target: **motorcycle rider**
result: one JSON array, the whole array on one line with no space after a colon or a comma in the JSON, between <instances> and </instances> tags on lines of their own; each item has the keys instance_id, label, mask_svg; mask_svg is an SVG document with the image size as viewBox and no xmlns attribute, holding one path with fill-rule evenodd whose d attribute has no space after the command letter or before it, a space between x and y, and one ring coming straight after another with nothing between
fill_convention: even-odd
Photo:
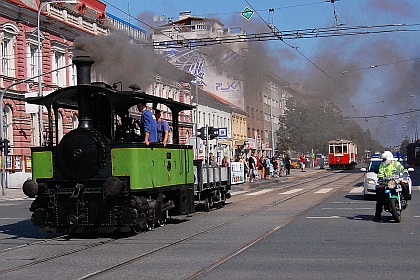
<instances>
[{"instance_id":1,"label":"motorcycle rider","mask_svg":"<svg viewBox=\"0 0 420 280\"><path fill-rule=\"evenodd\" d=\"M379 167L378 182L382 182L384 178L404 172L404 168L401 163L397 160L393 160L393 154L389 151L384 151L381 156L382 162ZM384 185L380 184L376 188L376 200L377 198L375 217L373 219L377 221L381 219L382 208L383 208L385 197L385 190Z\"/></svg>"}]
</instances>

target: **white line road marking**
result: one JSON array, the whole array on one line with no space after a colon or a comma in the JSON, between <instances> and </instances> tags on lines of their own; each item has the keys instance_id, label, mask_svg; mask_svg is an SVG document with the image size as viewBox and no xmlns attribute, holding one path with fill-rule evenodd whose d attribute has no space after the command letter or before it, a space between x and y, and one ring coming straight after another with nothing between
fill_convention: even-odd
<instances>
[{"instance_id":1,"label":"white line road marking","mask_svg":"<svg viewBox=\"0 0 420 280\"><path fill-rule=\"evenodd\" d=\"M334 189L332 188L323 188L314 193L319 194L323 194L327 193L332 190Z\"/></svg>"},{"instance_id":2,"label":"white line road marking","mask_svg":"<svg viewBox=\"0 0 420 280\"><path fill-rule=\"evenodd\" d=\"M339 216L318 216L314 217L305 217L308 219L331 219L342 218Z\"/></svg>"},{"instance_id":3,"label":"white line road marking","mask_svg":"<svg viewBox=\"0 0 420 280\"><path fill-rule=\"evenodd\" d=\"M349 193L362 193L364 191L364 187L356 187L352 189Z\"/></svg>"},{"instance_id":4,"label":"white line road marking","mask_svg":"<svg viewBox=\"0 0 420 280\"><path fill-rule=\"evenodd\" d=\"M230 192L230 193L232 196L241 194L246 193L250 192L245 190L244 190L242 191L238 191Z\"/></svg>"},{"instance_id":5,"label":"white line road marking","mask_svg":"<svg viewBox=\"0 0 420 280\"><path fill-rule=\"evenodd\" d=\"M327 208L322 208L322 210L371 210L376 208L371 207L355 208L349 207L343 208L339 208L325 207Z\"/></svg>"},{"instance_id":6,"label":"white line road marking","mask_svg":"<svg viewBox=\"0 0 420 280\"><path fill-rule=\"evenodd\" d=\"M259 195L269 192L270 192L274 189L266 189L252 193L249 193L245 195L254 196Z\"/></svg>"},{"instance_id":7,"label":"white line road marking","mask_svg":"<svg viewBox=\"0 0 420 280\"><path fill-rule=\"evenodd\" d=\"M294 189L290 190L279 194L286 194L286 195L295 193L304 190L302 189Z\"/></svg>"}]
</instances>

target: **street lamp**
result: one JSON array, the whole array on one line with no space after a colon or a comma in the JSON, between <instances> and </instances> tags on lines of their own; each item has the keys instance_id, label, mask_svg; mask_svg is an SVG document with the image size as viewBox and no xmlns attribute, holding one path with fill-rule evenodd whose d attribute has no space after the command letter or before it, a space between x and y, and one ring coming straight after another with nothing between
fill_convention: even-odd
<instances>
[{"instance_id":1,"label":"street lamp","mask_svg":"<svg viewBox=\"0 0 420 280\"><path fill-rule=\"evenodd\" d=\"M51 3L63 3L74 4L78 3L78 1L72 0L56 0L54 1L50 0L52 1L41 2L38 11L37 22L38 56L38 97L42 97L42 59L41 40L40 21L40 17L42 9L47 5ZM40 141L40 145L44 144L43 129L43 116L42 105L40 105L39 108L39 123Z\"/></svg>"}]
</instances>

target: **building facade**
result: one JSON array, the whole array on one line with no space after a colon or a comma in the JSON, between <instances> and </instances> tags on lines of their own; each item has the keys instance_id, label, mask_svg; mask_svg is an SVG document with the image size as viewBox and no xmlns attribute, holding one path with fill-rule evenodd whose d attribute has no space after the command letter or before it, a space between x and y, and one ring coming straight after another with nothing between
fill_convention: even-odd
<instances>
[{"instance_id":1,"label":"building facade","mask_svg":"<svg viewBox=\"0 0 420 280\"><path fill-rule=\"evenodd\" d=\"M3 115L3 128L2 138L10 141L11 151L5 158L6 186L21 186L24 181L31 176L31 147L49 144L40 140L47 139L46 135L47 131L41 131L41 127L47 127L47 114L36 106L24 103L23 98L48 94L53 91L63 87L75 85L77 81L75 70L71 62L73 55L73 42L80 36L96 37L106 36L113 30L123 31L135 41L144 41L147 37L146 32L116 17L106 13L106 5L97 0L80 0L77 4L65 3L43 2L35 0L6 0L0 2L0 89L3 93L2 107ZM144 88L145 92L191 104L190 87L189 82L195 77L180 70L168 63L159 63L151 74L153 81L148 88ZM67 110L59 111L58 125L54 128L59 136L58 141L69 131L77 127L78 123L78 116L77 112ZM183 112L180 116L180 142L184 144L192 132L192 112ZM160 108L163 112L163 117L170 117L167 108ZM41 82L37 77L39 72L43 73ZM41 114L42 122L38 121ZM98 78L101 73L95 73Z\"/></svg>"}]
</instances>

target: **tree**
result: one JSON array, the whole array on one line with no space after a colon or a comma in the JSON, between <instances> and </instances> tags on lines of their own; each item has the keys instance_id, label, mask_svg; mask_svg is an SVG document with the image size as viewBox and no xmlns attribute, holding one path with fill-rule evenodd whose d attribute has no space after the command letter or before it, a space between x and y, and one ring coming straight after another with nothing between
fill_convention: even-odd
<instances>
[{"instance_id":1,"label":"tree","mask_svg":"<svg viewBox=\"0 0 420 280\"><path fill-rule=\"evenodd\" d=\"M363 157L365 150L374 151L382 151L383 148L378 141L372 139L369 130L363 131L357 123L343 117L341 111L331 102L321 102L314 104L308 103L301 97L293 97L288 100L287 110L287 115L280 119L280 129L276 132L277 140L277 149L282 152L292 151L308 153L310 152L328 154L328 142L335 139L344 139L353 141L358 147L359 157Z\"/></svg>"}]
</instances>

